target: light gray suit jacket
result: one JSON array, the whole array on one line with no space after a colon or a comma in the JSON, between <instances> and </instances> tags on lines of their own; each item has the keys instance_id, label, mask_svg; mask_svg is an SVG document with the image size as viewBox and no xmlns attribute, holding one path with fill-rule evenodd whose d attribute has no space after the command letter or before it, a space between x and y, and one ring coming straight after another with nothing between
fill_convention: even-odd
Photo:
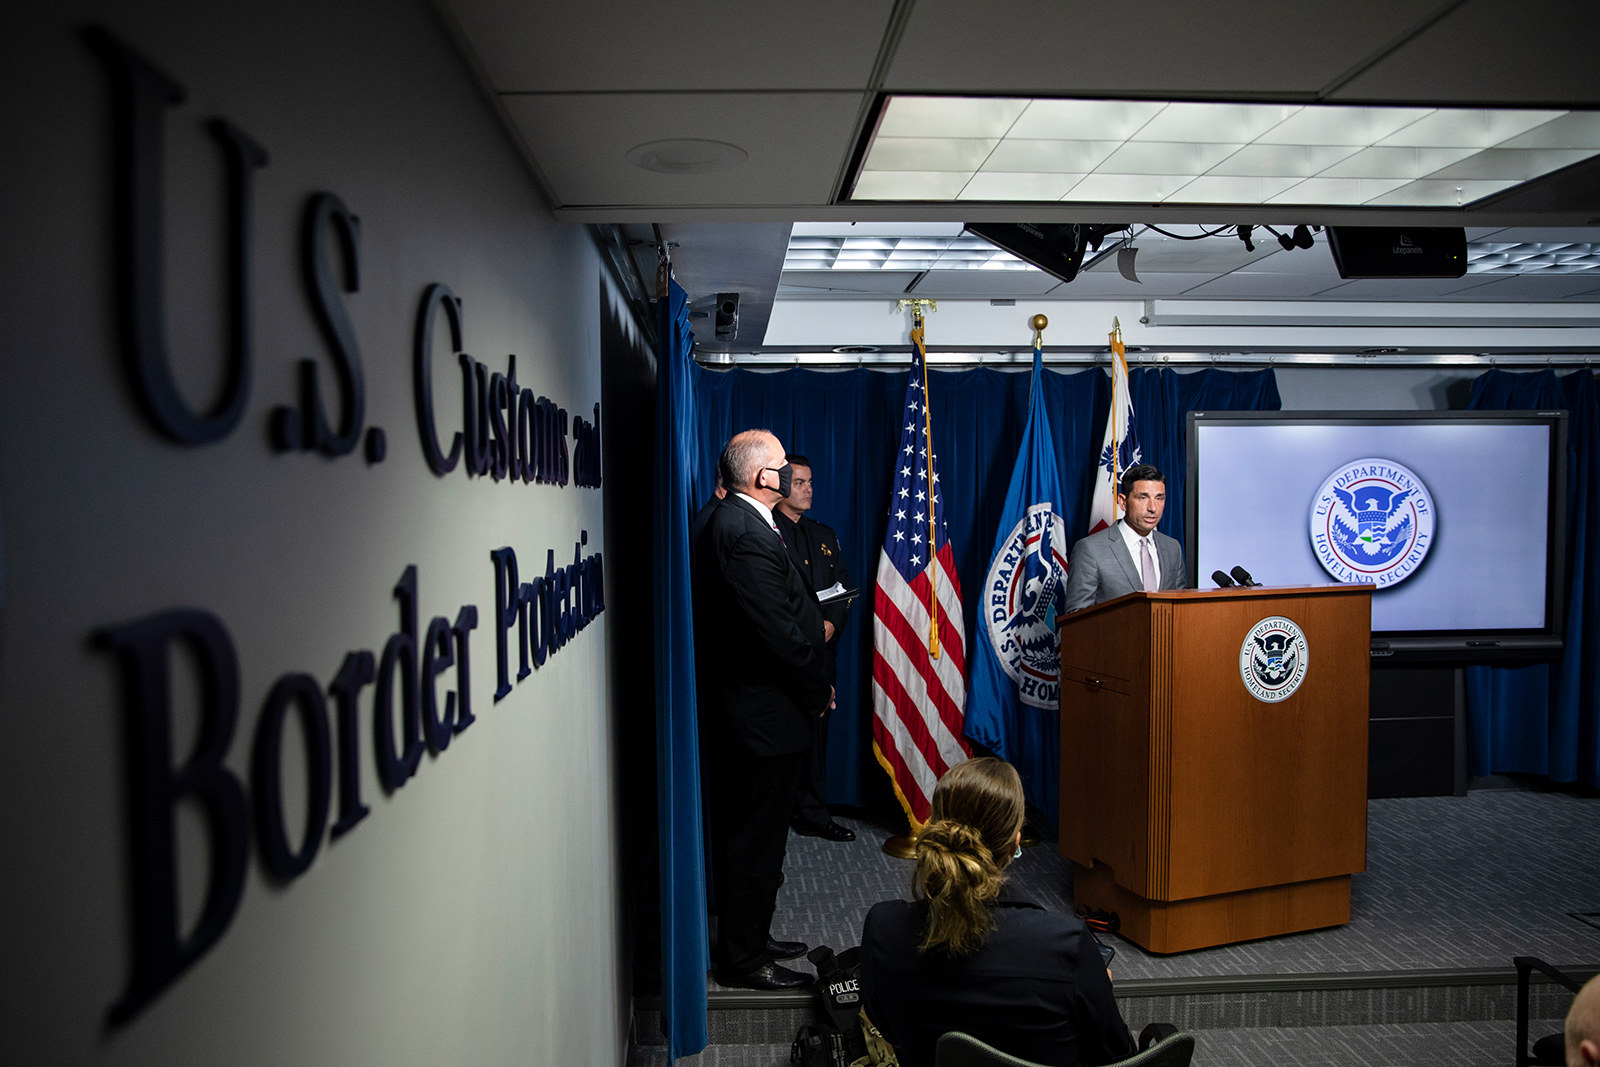
<instances>
[{"instance_id":1,"label":"light gray suit jacket","mask_svg":"<svg viewBox=\"0 0 1600 1067\"><path fill-rule=\"evenodd\" d=\"M1141 573L1119 530L1114 526L1079 539L1072 548L1067 581L1065 611L1072 612L1130 593L1144 590ZM1172 538L1155 530L1153 534L1161 578L1160 589L1167 590L1187 588L1186 570L1181 546Z\"/></svg>"}]
</instances>

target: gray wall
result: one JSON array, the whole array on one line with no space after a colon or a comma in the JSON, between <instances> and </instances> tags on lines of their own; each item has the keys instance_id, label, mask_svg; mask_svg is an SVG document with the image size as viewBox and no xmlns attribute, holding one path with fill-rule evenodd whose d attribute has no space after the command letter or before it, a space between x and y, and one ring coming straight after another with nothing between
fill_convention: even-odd
<instances>
[{"instance_id":1,"label":"gray wall","mask_svg":"<svg viewBox=\"0 0 1600 1067\"><path fill-rule=\"evenodd\" d=\"M608 670L614 609L496 703L491 549L515 547L527 579L552 547L564 563L584 530L589 553L607 551L600 491L432 475L419 450L409 363L416 306L427 284L444 281L466 302L466 349L498 371L515 352L519 382L586 417L601 398L602 267L583 231L556 225L441 27L421 0L211 4L70 1L9 12L0 61L0 234L0 809L4 814L0 1059L8 1063L378 1064L621 1063L630 1006L622 960L615 736ZM478 721L392 795L376 780L368 690L363 694L358 766L369 814L288 884L269 880L253 853L238 913L216 947L128 1024L106 1027L131 967L122 698L116 661L89 641L94 630L184 605L221 618L239 655L241 716L226 765L248 782L249 749L265 696L280 674L304 670L326 685L349 650L381 651L398 618L391 590L408 563L418 566L422 620L476 604L471 696ZM99 63L77 35L84 23L104 24L183 84L188 100L167 112L167 316L176 377L196 407L216 392L223 319L220 165L201 123L222 114L268 148L272 161L257 174L253 386L243 424L220 443L182 447L160 437L135 404L122 366L115 311L109 87ZM295 401L295 361L318 359L326 390L332 374L300 276L300 220L308 197L334 191L361 219L361 291L346 298L365 368L368 424L387 431L387 460L272 453L265 433L272 408ZM181 910L186 927L200 910L207 856L199 807L178 810ZM193 670L176 665L174 764L187 760L198 720ZM459 421L459 372L441 329L433 375L444 438ZM307 804L298 726L284 743L287 825L298 828Z\"/></svg>"}]
</instances>

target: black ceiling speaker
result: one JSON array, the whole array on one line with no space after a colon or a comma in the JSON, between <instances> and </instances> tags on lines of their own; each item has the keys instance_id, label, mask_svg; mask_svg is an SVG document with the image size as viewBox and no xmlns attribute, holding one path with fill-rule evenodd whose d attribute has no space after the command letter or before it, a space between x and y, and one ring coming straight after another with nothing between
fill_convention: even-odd
<instances>
[{"instance_id":1,"label":"black ceiling speaker","mask_svg":"<svg viewBox=\"0 0 1600 1067\"><path fill-rule=\"evenodd\" d=\"M1329 241L1335 265L1340 276L1347 279L1436 278L1457 278L1466 274L1467 250L1464 228L1455 227L1328 227Z\"/></svg>"},{"instance_id":2,"label":"black ceiling speaker","mask_svg":"<svg viewBox=\"0 0 1600 1067\"><path fill-rule=\"evenodd\" d=\"M1125 225L967 223L965 227L968 231L1011 254L1066 282L1072 282L1082 265L1085 252L1090 247L1097 249L1107 234L1127 229Z\"/></svg>"}]
</instances>

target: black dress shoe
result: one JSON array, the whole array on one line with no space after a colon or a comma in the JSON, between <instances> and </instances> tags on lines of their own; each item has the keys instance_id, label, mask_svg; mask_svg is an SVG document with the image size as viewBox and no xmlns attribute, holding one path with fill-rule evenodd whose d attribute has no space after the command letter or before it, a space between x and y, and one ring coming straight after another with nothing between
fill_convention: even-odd
<instances>
[{"instance_id":1,"label":"black dress shoe","mask_svg":"<svg viewBox=\"0 0 1600 1067\"><path fill-rule=\"evenodd\" d=\"M817 837L836 842L844 842L856 840L856 832L831 819L822 825L803 824L799 823L792 824L795 831L802 836Z\"/></svg>"},{"instance_id":2,"label":"black dress shoe","mask_svg":"<svg viewBox=\"0 0 1600 1067\"><path fill-rule=\"evenodd\" d=\"M752 971L734 975L720 970L715 973L716 981L723 986L770 991L801 989L811 987L814 980L803 973L769 961Z\"/></svg>"},{"instance_id":3,"label":"black dress shoe","mask_svg":"<svg viewBox=\"0 0 1600 1067\"><path fill-rule=\"evenodd\" d=\"M804 942L779 940L769 937L766 946L767 954L775 961L783 961L795 959L805 955L809 947Z\"/></svg>"}]
</instances>

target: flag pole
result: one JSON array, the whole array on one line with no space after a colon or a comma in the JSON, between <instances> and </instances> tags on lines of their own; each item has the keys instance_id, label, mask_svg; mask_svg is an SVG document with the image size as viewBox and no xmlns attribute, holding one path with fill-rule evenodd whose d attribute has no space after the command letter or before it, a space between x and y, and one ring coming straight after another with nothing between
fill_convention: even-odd
<instances>
[{"instance_id":1,"label":"flag pole","mask_svg":"<svg viewBox=\"0 0 1600 1067\"><path fill-rule=\"evenodd\" d=\"M898 301L897 308L902 311L910 307L912 314L911 340L922 362L922 404L924 419L923 432L925 453L932 456L931 413L928 388L929 384L925 345L924 308L937 312L937 300L922 298L907 298ZM901 796L902 807L907 813L910 833L892 835L882 842L881 852L894 858L911 859L915 857L915 839L921 828L910 813L910 807ZM931 585L929 651L930 657L936 659L940 657L937 580L938 567L930 565L927 571ZM936 548L937 533L932 480L930 475L928 498L928 515L930 564ZM880 755L879 760L888 770L888 765Z\"/></svg>"},{"instance_id":2,"label":"flag pole","mask_svg":"<svg viewBox=\"0 0 1600 1067\"><path fill-rule=\"evenodd\" d=\"M1113 526L1120 519L1117 489L1120 485L1122 472L1119 468L1120 460L1120 447L1113 446L1112 465L1111 522ZM1114 315L1112 331L1109 336L1113 360L1122 364L1122 373L1126 377L1125 347L1122 338L1119 318ZM1111 416L1113 431L1113 442L1121 443L1126 428L1118 425L1122 414L1115 401L1114 389ZM1113 383L1116 379L1117 367L1113 365L1112 369Z\"/></svg>"}]
</instances>

